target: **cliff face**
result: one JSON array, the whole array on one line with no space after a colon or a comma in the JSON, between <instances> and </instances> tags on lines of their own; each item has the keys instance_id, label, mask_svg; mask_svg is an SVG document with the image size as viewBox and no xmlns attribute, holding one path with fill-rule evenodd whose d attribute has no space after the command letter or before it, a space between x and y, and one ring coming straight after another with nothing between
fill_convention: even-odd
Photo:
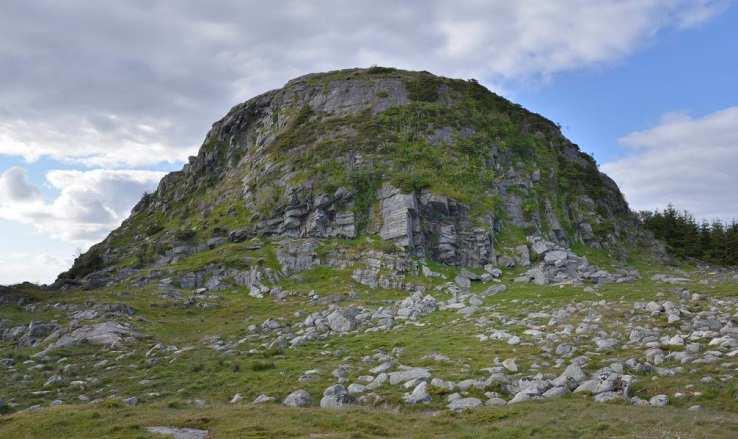
<instances>
[{"instance_id":1,"label":"cliff face","mask_svg":"<svg viewBox=\"0 0 738 439\"><path fill-rule=\"evenodd\" d=\"M80 279L93 273L124 272L171 262L183 254L191 254L230 241L239 242L254 238L269 240L380 238L410 256L424 257L455 266L494 265L529 235L539 235L565 247L578 242L594 248L618 250L638 237L637 224L615 183L597 169L595 161L562 136L557 125L492 93L474 81L453 80L422 72L410 72L378 67L308 75L290 81L282 89L271 91L236 106L211 128L198 154L180 171L167 175L153 194L145 195L122 226L84 255L60 279Z\"/></svg>"}]
</instances>

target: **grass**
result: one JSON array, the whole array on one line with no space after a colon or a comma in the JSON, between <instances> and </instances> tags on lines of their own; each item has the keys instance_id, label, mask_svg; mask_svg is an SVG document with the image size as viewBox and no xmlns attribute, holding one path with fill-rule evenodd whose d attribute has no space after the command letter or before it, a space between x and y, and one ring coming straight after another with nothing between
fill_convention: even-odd
<instances>
[{"instance_id":1,"label":"grass","mask_svg":"<svg viewBox=\"0 0 738 439\"><path fill-rule=\"evenodd\" d=\"M270 404L263 406L212 404L203 409L172 408L164 402L151 407L126 407L105 403L94 406L52 408L40 413L26 413L0 418L0 436L18 438L72 437L79 438L149 438L145 431L146 426L165 425L209 430L214 438L328 437L333 438L391 437L428 438L454 437L463 438L554 438L569 437L592 438L610 437L629 438L733 438L738 432L738 415L709 412L689 412L684 409L670 408L648 410L614 404L600 405L585 401L571 399L547 403L527 403L505 408L487 408L462 414L415 411L398 412L390 408L384 409L358 408L342 411L311 409L291 409Z\"/></svg>"}]
</instances>

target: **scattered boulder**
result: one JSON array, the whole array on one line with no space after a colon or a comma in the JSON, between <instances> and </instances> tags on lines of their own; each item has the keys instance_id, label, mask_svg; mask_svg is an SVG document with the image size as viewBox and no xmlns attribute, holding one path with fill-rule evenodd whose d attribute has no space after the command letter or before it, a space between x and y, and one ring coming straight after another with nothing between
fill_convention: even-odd
<instances>
[{"instance_id":1,"label":"scattered boulder","mask_svg":"<svg viewBox=\"0 0 738 439\"><path fill-rule=\"evenodd\" d=\"M310 405L312 402L312 398L308 392L302 389L299 389L289 394L283 401L283 405L290 407L304 407Z\"/></svg>"},{"instance_id":2,"label":"scattered boulder","mask_svg":"<svg viewBox=\"0 0 738 439\"><path fill-rule=\"evenodd\" d=\"M482 405L482 401L476 398L471 397L467 398L460 398L452 400L447 406L449 410L456 411L461 411L471 409L478 407Z\"/></svg>"},{"instance_id":3,"label":"scattered boulder","mask_svg":"<svg viewBox=\"0 0 738 439\"><path fill-rule=\"evenodd\" d=\"M320 407L328 409L338 409L343 408L349 405L353 402L353 398L349 394L348 390L344 386L337 384L324 389L323 397L320 402Z\"/></svg>"},{"instance_id":4,"label":"scattered boulder","mask_svg":"<svg viewBox=\"0 0 738 439\"><path fill-rule=\"evenodd\" d=\"M431 375L428 369L422 368L410 368L403 370L389 373L388 375L390 384L394 385L406 382L411 380L424 379L429 379Z\"/></svg>"},{"instance_id":5,"label":"scattered boulder","mask_svg":"<svg viewBox=\"0 0 738 439\"><path fill-rule=\"evenodd\" d=\"M44 353L57 349L69 347L83 343L87 343L109 347L114 347L120 345L128 339L140 337L141 335L124 325L113 321L109 321L89 326L84 326L75 330L69 334L64 335L51 345L44 350Z\"/></svg>"},{"instance_id":6,"label":"scattered boulder","mask_svg":"<svg viewBox=\"0 0 738 439\"><path fill-rule=\"evenodd\" d=\"M414 405L416 404L427 403L431 401L431 397L427 390L427 383L423 381L416 385L412 392L404 394L403 400L408 404Z\"/></svg>"},{"instance_id":7,"label":"scattered boulder","mask_svg":"<svg viewBox=\"0 0 738 439\"><path fill-rule=\"evenodd\" d=\"M153 427L146 427L146 430L150 433L170 437L174 439L208 439L209 435L208 431L204 430L188 428L179 428L171 427L155 426Z\"/></svg>"}]
</instances>

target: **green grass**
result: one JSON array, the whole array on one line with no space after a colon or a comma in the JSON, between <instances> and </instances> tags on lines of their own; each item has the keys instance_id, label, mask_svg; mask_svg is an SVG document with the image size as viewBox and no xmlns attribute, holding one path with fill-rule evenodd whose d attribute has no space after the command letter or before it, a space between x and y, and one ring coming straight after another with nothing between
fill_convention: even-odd
<instances>
[{"instance_id":1,"label":"green grass","mask_svg":"<svg viewBox=\"0 0 738 439\"><path fill-rule=\"evenodd\" d=\"M146 407L124 407L106 403L95 406L52 408L39 413L25 413L0 418L0 437L19 438L74 437L79 438L150 438L145 431L146 426L164 425L208 430L217 438L325 437L336 438L385 437L434 438L450 437L467 438L556 438L569 437L592 438L610 437L627 438L733 438L738 432L738 416L707 411L695 413L675 408L649 410L613 404L600 405L585 401L563 400L549 403L527 403L505 408L486 408L462 414L409 411L397 412L390 409L359 408L342 411L282 408L276 405L256 406L215 403L203 409L173 408L164 403Z\"/></svg>"}]
</instances>

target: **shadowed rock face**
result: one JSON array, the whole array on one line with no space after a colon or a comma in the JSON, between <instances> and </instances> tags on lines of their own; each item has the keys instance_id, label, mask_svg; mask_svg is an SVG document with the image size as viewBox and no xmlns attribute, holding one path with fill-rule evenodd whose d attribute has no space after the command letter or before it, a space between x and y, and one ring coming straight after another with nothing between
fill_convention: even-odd
<instances>
[{"instance_id":1,"label":"shadowed rock face","mask_svg":"<svg viewBox=\"0 0 738 439\"><path fill-rule=\"evenodd\" d=\"M304 76L234 107L211 128L199 153L180 170L164 177L155 193L145 195L122 226L76 261L72 270L60 276L60 284L86 278L98 285L130 275L119 268L122 260L137 259L139 266L162 264L232 241L239 242L258 237L284 241L294 239L352 239L362 236L378 236L414 256L424 257L451 265L478 267L515 259L516 236L538 235L565 247L577 241L596 248L617 248L640 237L636 222L615 183L599 171L594 161L561 135L558 126L486 90L475 82L436 77L426 72L410 72L391 69L356 69ZM293 249L286 260L298 270L316 263Z\"/></svg>"}]
</instances>

